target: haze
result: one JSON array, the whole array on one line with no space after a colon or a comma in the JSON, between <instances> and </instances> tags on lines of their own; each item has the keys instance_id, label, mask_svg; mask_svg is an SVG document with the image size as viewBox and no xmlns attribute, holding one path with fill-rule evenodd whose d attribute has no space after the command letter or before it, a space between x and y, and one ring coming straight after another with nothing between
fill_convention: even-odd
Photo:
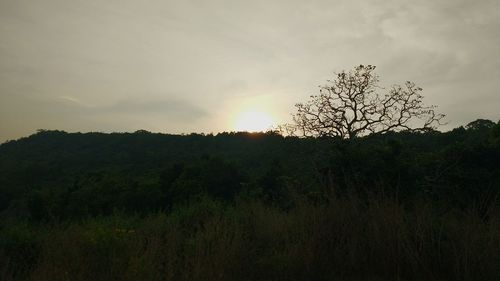
<instances>
[{"instance_id":1,"label":"haze","mask_svg":"<svg viewBox=\"0 0 500 281\"><path fill-rule=\"evenodd\" d=\"M28 135L39 129L57 129L69 131L132 131L143 129L158 132L176 133L233 131L237 117L253 112L260 112L277 123L287 122L296 102L304 101L335 72L361 64L375 64L383 86L412 80L423 88L426 103L439 105L439 111L447 115L447 129L481 118L499 121L500 95L496 85L500 72L499 46L500 2L493 0L391 1L134 1L0 0L0 142Z\"/></svg>"}]
</instances>

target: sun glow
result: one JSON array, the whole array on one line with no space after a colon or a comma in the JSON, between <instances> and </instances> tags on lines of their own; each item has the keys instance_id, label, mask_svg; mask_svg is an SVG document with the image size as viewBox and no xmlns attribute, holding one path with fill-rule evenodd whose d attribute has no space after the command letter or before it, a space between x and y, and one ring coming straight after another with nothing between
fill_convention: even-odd
<instances>
[{"instance_id":1,"label":"sun glow","mask_svg":"<svg viewBox=\"0 0 500 281\"><path fill-rule=\"evenodd\" d=\"M237 131L260 132L269 130L274 124L273 118L272 118L267 114L263 112L255 111L251 111L247 112L240 113L236 118L234 128Z\"/></svg>"}]
</instances>

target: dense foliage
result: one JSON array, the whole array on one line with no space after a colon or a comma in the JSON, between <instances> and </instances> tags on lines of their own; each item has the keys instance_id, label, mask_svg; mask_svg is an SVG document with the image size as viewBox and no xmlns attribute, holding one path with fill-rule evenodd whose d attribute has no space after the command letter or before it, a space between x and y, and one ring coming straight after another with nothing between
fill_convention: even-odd
<instances>
[{"instance_id":1,"label":"dense foliage","mask_svg":"<svg viewBox=\"0 0 500 281\"><path fill-rule=\"evenodd\" d=\"M498 280L500 264L500 124L487 120L478 120L449 132L391 133L352 139L283 137L275 133L223 133L215 135L165 135L140 131L133 133L68 133L60 131L41 131L29 137L7 142L0 146L0 279L67 280L367 280Z\"/></svg>"}]
</instances>

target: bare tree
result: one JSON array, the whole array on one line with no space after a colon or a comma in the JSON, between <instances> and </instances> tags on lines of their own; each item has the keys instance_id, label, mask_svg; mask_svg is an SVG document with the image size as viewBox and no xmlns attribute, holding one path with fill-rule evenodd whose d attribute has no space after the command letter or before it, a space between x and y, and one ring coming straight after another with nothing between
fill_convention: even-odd
<instances>
[{"instance_id":1,"label":"bare tree","mask_svg":"<svg viewBox=\"0 0 500 281\"><path fill-rule=\"evenodd\" d=\"M434 112L435 106L425 106L422 101L423 96L419 93L423 90L412 82L408 81L403 86L397 85L392 86L386 94L382 95L377 92L385 89L378 86L379 78L374 72L376 66L368 65L361 65L348 72L344 71L337 74L335 80L328 80L328 84L320 87L320 94L311 96L309 102L296 104L297 111L293 116L293 123L279 126L278 130L288 135L313 136L337 136L343 138L353 138L374 133L385 133L391 131L424 131L434 129L440 124L445 115Z\"/></svg>"}]
</instances>

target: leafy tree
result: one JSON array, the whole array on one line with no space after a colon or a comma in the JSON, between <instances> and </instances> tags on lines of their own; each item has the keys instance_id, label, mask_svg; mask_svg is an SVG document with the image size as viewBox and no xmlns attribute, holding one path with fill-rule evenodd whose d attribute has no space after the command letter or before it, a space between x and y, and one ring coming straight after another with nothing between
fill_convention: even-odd
<instances>
[{"instance_id":1,"label":"leafy tree","mask_svg":"<svg viewBox=\"0 0 500 281\"><path fill-rule=\"evenodd\" d=\"M436 106L425 106L423 102L422 89L409 80L403 85L393 85L386 94L380 95L377 90L382 89L378 84L379 80L374 71L376 66L368 65L359 65L351 71L343 71L337 74L335 80L328 80L328 84L320 87L320 94L311 96L309 102L296 104L297 112L293 117L294 123L282 126L278 129L286 134L290 134L306 136L332 136L344 138L352 138L373 133L386 133L390 131L426 131L434 129L445 116L435 112Z\"/></svg>"},{"instance_id":2,"label":"leafy tree","mask_svg":"<svg viewBox=\"0 0 500 281\"><path fill-rule=\"evenodd\" d=\"M244 182L243 177L237 168L230 163L220 158L205 156L201 160L189 165L174 164L170 169L163 172L160 178L161 182L160 184L163 191L166 194L168 202L173 203L185 202L195 197L202 195L207 195L222 199L231 199L241 188L241 182Z\"/></svg>"},{"instance_id":3,"label":"leafy tree","mask_svg":"<svg viewBox=\"0 0 500 281\"><path fill-rule=\"evenodd\" d=\"M465 128L469 130L487 130L492 128L496 125L493 121L485 119L478 119L476 120L471 122L466 125Z\"/></svg>"}]
</instances>

